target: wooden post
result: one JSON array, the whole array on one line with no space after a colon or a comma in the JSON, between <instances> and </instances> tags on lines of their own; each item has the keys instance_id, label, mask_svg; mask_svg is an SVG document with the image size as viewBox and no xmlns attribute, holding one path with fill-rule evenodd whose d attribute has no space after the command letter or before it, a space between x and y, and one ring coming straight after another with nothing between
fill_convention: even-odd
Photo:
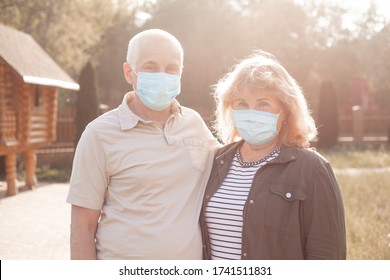
<instances>
[{"instance_id":1,"label":"wooden post","mask_svg":"<svg viewBox=\"0 0 390 280\"><path fill-rule=\"evenodd\" d=\"M6 154L6 173L7 191L7 195L16 195L18 192L18 190L16 182L16 174L17 176L16 168L16 164L17 162L16 157L16 153L10 153Z\"/></svg>"},{"instance_id":2,"label":"wooden post","mask_svg":"<svg viewBox=\"0 0 390 280\"><path fill-rule=\"evenodd\" d=\"M354 143L357 144L362 144L363 140L364 130L363 109L359 106L353 106L352 108L353 128L353 135Z\"/></svg>"},{"instance_id":3,"label":"wooden post","mask_svg":"<svg viewBox=\"0 0 390 280\"><path fill-rule=\"evenodd\" d=\"M36 170L36 153L35 149L29 149L24 153L25 169L25 182L26 186L30 189L34 189L37 185L37 179L35 174Z\"/></svg>"},{"instance_id":4,"label":"wooden post","mask_svg":"<svg viewBox=\"0 0 390 280\"><path fill-rule=\"evenodd\" d=\"M46 95L46 105L48 105L46 119L47 117L47 125L48 135L46 140L50 143L54 142L56 140L57 134L56 136L57 130L57 113L58 115L57 106L57 97L58 89L54 88L56 89L47 89L45 93Z\"/></svg>"}]
</instances>

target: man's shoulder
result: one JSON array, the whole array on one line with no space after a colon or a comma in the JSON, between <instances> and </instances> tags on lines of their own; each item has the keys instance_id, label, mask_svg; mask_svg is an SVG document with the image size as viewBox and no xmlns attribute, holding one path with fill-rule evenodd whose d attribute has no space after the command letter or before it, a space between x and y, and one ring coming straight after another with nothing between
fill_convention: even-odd
<instances>
[{"instance_id":1,"label":"man's shoulder","mask_svg":"<svg viewBox=\"0 0 390 280\"><path fill-rule=\"evenodd\" d=\"M184 106L180 106L182 116L184 116L184 119L191 122L205 122L204 118L202 117L200 113L195 110Z\"/></svg>"},{"instance_id":2,"label":"man's shoulder","mask_svg":"<svg viewBox=\"0 0 390 280\"><path fill-rule=\"evenodd\" d=\"M193 116L191 115L195 116L199 116L200 118L200 114L195 110L191 108L184 106L180 105L180 109L181 109L183 115L188 115L186 114Z\"/></svg>"},{"instance_id":3,"label":"man's shoulder","mask_svg":"<svg viewBox=\"0 0 390 280\"><path fill-rule=\"evenodd\" d=\"M118 110L119 109L115 108L99 116L89 123L89 126L91 126L95 128L104 127L108 125L110 126L111 125L119 123L118 118Z\"/></svg>"}]
</instances>

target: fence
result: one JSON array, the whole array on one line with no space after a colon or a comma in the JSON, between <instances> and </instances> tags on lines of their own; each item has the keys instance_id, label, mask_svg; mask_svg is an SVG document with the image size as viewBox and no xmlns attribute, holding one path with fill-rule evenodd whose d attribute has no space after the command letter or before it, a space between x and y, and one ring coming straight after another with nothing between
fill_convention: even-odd
<instances>
[{"instance_id":1,"label":"fence","mask_svg":"<svg viewBox=\"0 0 390 280\"><path fill-rule=\"evenodd\" d=\"M339 134L339 140L343 142L351 142L359 144L366 143L372 143L376 144L381 143L388 141L388 138L390 130L390 114L381 112L371 113L367 113L358 106L352 108L352 115L344 115L339 118L339 123L340 127Z\"/></svg>"},{"instance_id":2,"label":"fence","mask_svg":"<svg viewBox=\"0 0 390 280\"><path fill-rule=\"evenodd\" d=\"M57 126L56 130L57 134L56 141L53 143L37 151L38 165L51 164L62 166L70 166L73 158L74 149L75 131L76 130L75 123L75 108L71 107L65 107L58 110L57 121Z\"/></svg>"},{"instance_id":3,"label":"fence","mask_svg":"<svg viewBox=\"0 0 390 280\"><path fill-rule=\"evenodd\" d=\"M357 107L352 110L352 115L342 115L339 119L339 141L345 143L356 143L360 144L365 143L369 143L376 144L386 142L388 135L390 123L390 114L381 113L371 114L365 114L364 111ZM73 159L75 131L75 108L71 107L67 107L58 109L57 130L57 140L53 143L38 151L38 164L49 164L70 165Z\"/></svg>"}]
</instances>

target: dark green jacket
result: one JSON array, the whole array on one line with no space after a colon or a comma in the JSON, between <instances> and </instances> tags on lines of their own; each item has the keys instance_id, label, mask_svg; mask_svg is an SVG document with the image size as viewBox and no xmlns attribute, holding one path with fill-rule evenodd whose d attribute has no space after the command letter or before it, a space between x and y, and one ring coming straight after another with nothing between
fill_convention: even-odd
<instances>
[{"instance_id":1,"label":"dark green jacket","mask_svg":"<svg viewBox=\"0 0 390 280\"><path fill-rule=\"evenodd\" d=\"M255 176L244 208L242 240L242 252L241 259L346 259L346 237L343 202L339 187L330 164L320 155L312 149L282 147L280 154L275 160L259 169ZM222 148L217 152L205 194L200 221L202 228L205 260L211 258L210 245L204 218L204 211L209 199L217 190L226 176L240 142L236 142Z\"/></svg>"}]
</instances>

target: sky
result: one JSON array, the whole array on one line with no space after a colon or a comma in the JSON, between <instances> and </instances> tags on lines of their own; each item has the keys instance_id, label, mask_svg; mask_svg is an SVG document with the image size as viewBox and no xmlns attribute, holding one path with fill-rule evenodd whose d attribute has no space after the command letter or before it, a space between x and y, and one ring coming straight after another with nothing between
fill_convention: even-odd
<instances>
[{"instance_id":1,"label":"sky","mask_svg":"<svg viewBox=\"0 0 390 280\"><path fill-rule=\"evenodd\" d=\"M355 23L361 21L362 16L364 16L366 12L370 7L371 3L375 3L377 7L378 14L384 16L385 20L390 22L390 0L314 0L322 3L327 2L327 3L339 6L346 9L347 13L343 17L343 28L353 31L356 29ZM381 23L374 26L375 31L379 31L385 26ZM295 2L300 4L304 4L307 0L294 0Z\"/></svg>"},{"instance_id":2,"label":"sky","mask_svg":"<svg viewBox=\"0 0 390 280\"><path fill-rule=\"evenodd\" d=\"M375 2L377 4L378 8L378 12L383 15L390 19L390 1L388 0L319 0L317 1L323 2L327 2L337 4L343 7L348 8L349 11L354 14L360 14L365 12L369 7L371 3L371 2ZM300 3L304 3L306 1L304 0L296 0L296 2Z\"/></svg>"},{"instance_id":3,"label":"sky","mask_svg":"<svg viewBox=\"0 0 390 280\"><path fill-rule=\"evenodd\" d=\"M390 20L390 0L326 0L326 1L342 3L342 5L346 7L351 12L344 16L344 24L346 28L353 30L354 26L352 22L360 17L370 8L371 2L375 2L377 6L377 10L378 14L382 15L388 19L386 20ZM380 24L375 27L376 31L379 31L384 26Z\"/></svg>"},{"instance_id":4,"label":"sky","mask_svg":"<svg viewBox=\"0 0 390 280\"><path fill-rule=\"evenodd\" d=\"M339 5L346 8L348 10L348 14L344 16L344 23L345 27L349 29L353 29L354 27L353 21L357 19L367 11L371 3L375 2L378 8L378 13L386 17L390 22L390 0L316 0L322 2L326 2ZM140 25L150 18L150 14L140 12L137 16L138 20L139 20L138 24ZM300 4L304 4L306 0L294 0L295 2ZM148 0L152 2L156 2L158 0ZM379 29L384 26L378 26L378 30Z\"/></svg>"}]
</instances>

